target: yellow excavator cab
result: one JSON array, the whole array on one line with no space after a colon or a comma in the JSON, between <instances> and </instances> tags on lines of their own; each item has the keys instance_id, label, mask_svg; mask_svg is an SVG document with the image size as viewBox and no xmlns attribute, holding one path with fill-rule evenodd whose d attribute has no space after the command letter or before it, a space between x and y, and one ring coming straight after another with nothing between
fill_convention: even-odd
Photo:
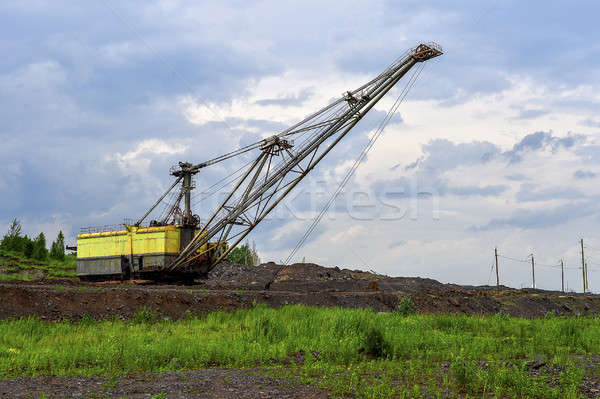
<instances>
[{"instance_id":1,"label":"yellow excavator cab","mask_svg":"<svg viewBox=\"0 0 600 399\"><path fill-rule=\"evenodd\" d=\"M99 278L120 277L143 272L159 271L165 267L178 256L182 247L183 225L169 225L150 227L126 226L125 229L81 234L77 235L77 275L82 278L91 277ZM197 252L206 253L211 242ZM195 229L194 235L200 233L200 229Z\"/></svg>"}]
</instances>

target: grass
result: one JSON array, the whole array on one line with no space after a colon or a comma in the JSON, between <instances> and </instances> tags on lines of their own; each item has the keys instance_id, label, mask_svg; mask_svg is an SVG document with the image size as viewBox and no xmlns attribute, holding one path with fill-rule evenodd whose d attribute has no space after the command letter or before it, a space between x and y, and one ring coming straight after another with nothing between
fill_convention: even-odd
<instances>
[{"instance_id":1,"label":"grass","mask_svg":"<svg viewBox=\"0 0 600 399\"><path fill-rule=\"evenodd\" d=\"M76 255L66 255L64 261L60 261L55 259L50 259L43 261L25 258L20 254L3 250L0 250L0 281L9 281L13 280L30 281L40 277L51 278L72 278L76 277Z\"/></svg>"},{"instance_id":2,"label":"grass","mask_svg":"<svg viewBox=\"0 0 600 399\"><path fill-rule=\"evenodd\" d=\"M458 397L578 398L584 373L580 363L587 355L600 353L600 319L591 317L566 318L557 317L529 320L500 315L483 317L452 315L404 315L400 313L377 314L369 310L291 306L273 309L259 304L252 309L210 313L200 318L192 317L177 321L161 319L152 309L143 309L131 320L96 321L86 317L78 322L43 322L34 317L0 322L0 377L93 374L116 375L141 371L162 371L208 367L266 368L269 374L291 378L328 389L337 397L353 394L359 397L442 397L443 392L450 391ZM536 358L556 366L553 373L540 368L541 375L532 374L526 367L527 360ZM307 359L304 364L283 365L273 359L283 359L303 350Z\"/></svg>"},{"instance_id":3,"label":"grass","mask_svg":"<svg viewBox=\"0 0 600 399\"><path fill-rule=\"evenodd\" d=\"M31 281L35 280L35 278L27 275L26 274L11 272L12 273L4 274L0 274L0 282L5 281Z\"/></svg>"}]
</instances>

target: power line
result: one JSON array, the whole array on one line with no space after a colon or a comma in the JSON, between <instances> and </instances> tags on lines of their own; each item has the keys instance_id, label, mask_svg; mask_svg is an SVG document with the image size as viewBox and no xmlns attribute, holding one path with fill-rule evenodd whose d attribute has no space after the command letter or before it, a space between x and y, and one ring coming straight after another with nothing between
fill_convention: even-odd
<instances>
[{"instance_id":1,"label":"power line","mask_svg":"<svg viewBox=\"0 0 600 399\"><path fill-rule=\"evenodd\" d=\"M583 292L585 293L589 292L588 271L600 271L600 268L589 268L588 264L600 266L600 262L594 262L589 256L585 256L583 250L588 248L583 245L583 238L579 241L581 246L582 266L580 267L565 267L562 259L556 264L551 264L539 263L534 261L534 254L530 254L527 258L521 259L499 254L496 246L494 250L495 261L497 265L498 257L520 263L531 263L532 273L532 285L535 289L535 266L537 266L554 269L561 268L561 289L564 293L565 287L566 277L564 273L564 269L571 270L582 270L583 276ZM489 277L488 282L489 284Z\"/></svg>"},{"instance_id":2,"label":"power line","mask_svg":"<svg viewBox=\"0 0 600 399\"><path fill-rule=\"evenodd\" d=\"M517 262L528 263L530 262L529 259L526 259L524 260L510 257L498 254L498 258L499 257L515 261Z\"/></svg>"},{"instance_id":3,"label":"power line","mask_svg":"<svg viewBox=\"0 0 600 399\"><path fill-rule=\"evenodd\" d=\"M589 246L589 244L585 244L584 247L585 248L587 249L591 249L595 251L599 251L600 253L600 248L596 248L596 247Z\"/></svg>"}]
</instances>

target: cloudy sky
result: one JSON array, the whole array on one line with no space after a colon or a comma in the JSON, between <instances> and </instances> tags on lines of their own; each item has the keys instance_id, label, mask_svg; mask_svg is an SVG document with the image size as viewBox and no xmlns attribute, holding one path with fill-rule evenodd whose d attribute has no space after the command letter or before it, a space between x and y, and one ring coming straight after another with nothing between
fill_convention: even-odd
<instances>
[{"instance_id":1,"label":"cloudy sky","mask_svg":"<svg viewBox=\"0 0 600 399\"><path fill-rule=\"evenodd\" d=\"M81 226L121 223L124 217L136 218L170 185L169 167L181 160L200 162L276 133L374 76L406 50L421 42L436 41L446 54L427 63L420 78L337 202L296 257L324 265L375 270L390 275L431 277L447 283L490 284L494 246L504 256L520 260L535 255L537 287L560 289L560 269L551 267L564 258L568 289L581 290L579 239L584 237L592 290L600 291L600 84L598 6L596 1L351 1L255 2L113 1L4 1L0 6L0 42L5 55L0 58L0 229L5 230L14 216L20 219L29 235L44 230L52 239L61 228L73 244ZM264 261L285 259L347 171L398 94L400 87L385 98L275 214L251 235ZM500 257L500 281L517 288L531 285L530 264ZM208 186L237 165L234 161L207 169L196 177L198 189ZM214 203L197 203L197 213L206 214Z\"/></svg>"}]
</instances>

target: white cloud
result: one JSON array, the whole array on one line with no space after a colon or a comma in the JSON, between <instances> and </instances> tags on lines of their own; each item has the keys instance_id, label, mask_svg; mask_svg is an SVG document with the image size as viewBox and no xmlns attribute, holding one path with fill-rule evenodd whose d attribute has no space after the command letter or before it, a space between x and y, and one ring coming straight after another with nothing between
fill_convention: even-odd
<instances>
[{"instance_id":1,"label":"white cloud","mask_svg":"<svg viewBox=\"0 0 600 399\"><path fill-rule=\"evenodd\" d=\"M141 192L152 195L154 195L164 189L162 188L166 171L163 172L163 176L156 176L151 169L152 162L166 155L182 154L186 151L187 147L181 144L175 143L167 143L166 141L158 139L148 139L140 142L131 150L124 153L117 153L105 156L105 161L109 163L114 162L125 176L132 176L137 180L136 184L131 187L124 187L123 189L139 196ZM118 209L120 205L116 204L113 210ZM100 214L105 214L111 211L105 211ZM149 201L143 201L144 204Z\"/></svg>"},{"instance_id":2,"label":"white cloud","mask_svg":"<svg viewBox=\"0 0 600 399\"><path fill-rule=\"evenodd\" d=\"M188 148L180 144L170 144L163 140L157 139L150 139L139 142L134 149L122 154L118 153L107 156L107 160L115 160L121 168L125 170L137 169L139 164L145 165L153 155L168 154L170 155L183 153Z\"/></svg>"},{"instance_id":3,"label":"white cloud","mask_svg":"<svg viewBox=\"0 0 600 399\"><path fill-rule=\"evenodd\" d=\"M152 55L152 51L142 44L129 41L125 42L112 43L101 46L98 50L99 55L104 62L111 64L120 66L127 65L134 65L135 62L139 62L139 56L148 56Z\"/></svg>"},{"instance_id":4,"label":"white cloud","mask_svg":"<svg viewBox=\"0 0 600 399\"><path fill-rule=\"evenodd\" d=\"M330 237L330 241L334 243L338 243L352 239L356 239L359 234L365 231L365 226L356 225L348 228L347 230L338 232Z\"/></svg>"}]
</instances>

